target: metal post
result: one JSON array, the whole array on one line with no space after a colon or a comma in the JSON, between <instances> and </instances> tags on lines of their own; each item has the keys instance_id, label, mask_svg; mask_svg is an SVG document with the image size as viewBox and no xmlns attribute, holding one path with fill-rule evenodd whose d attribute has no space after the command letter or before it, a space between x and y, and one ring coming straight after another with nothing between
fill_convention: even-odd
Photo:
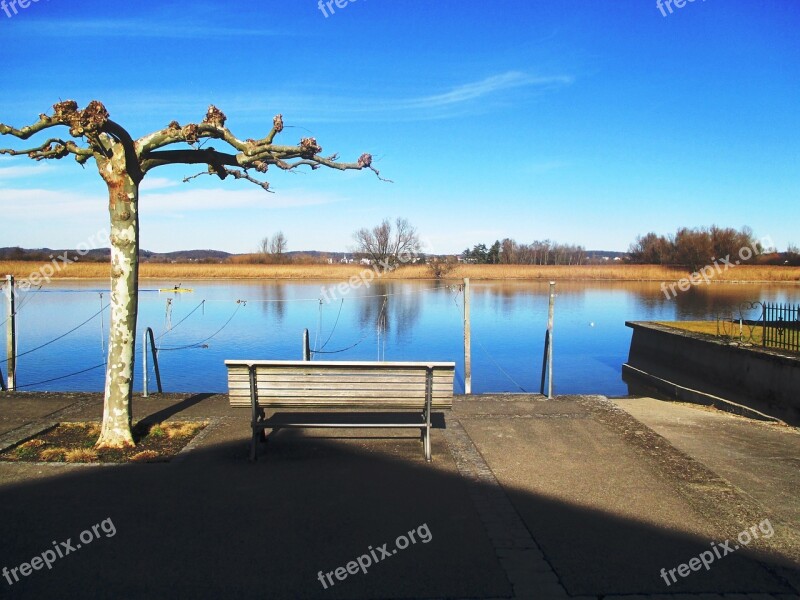
<instances>
[{"instance_id":1,"label":"metal post","mask_svg":"<svg viewBox=\"0 0 800 600\"><path fill-rule=\"evenodd\" d=\"M147 349L147 334L146 330L143 334L143 341L142 345L143 359L142 363L143 365L143 397L148 397L148 372Z\"/></svg>"},{"instance_id":2,"label":"metal post","mask_svg":"<svg viewBox=\"0 0 800 600\"><path fill-rule=\"evenodd\" d=\"M7 310L7 335L6 339L7 371L7 387L8 391L16 391L16 318L14 284L14 279L13 275L6 275Z\"/></svg>"},{"instance_id":3,"label":"metal post","mask_svg":"<svg viewBox=\"0 0 800 600\"><path fill-rule=\"evenodd\" d=\"M472 393L471 388L471 336L470 313L470 295L469 278L464 278L464 371L465 393L468 395Z\"/></svg>"},{"instance_id":4,"label":"metal post","mask_svg":"<svg viewBox=\"0 0 800 600\"><path fill-rule=\"evenodd\" d=\"M548 316L548 324L547 328L548 334L547 361L548 359L548 399L552 399L553 395L553 334L554 312L555 288L556 282L551 280L550 285L549 305Z\"/></svg>"},{"instance_id":5,"label":"metal post","mask_svg":"<svg viewBox=\"0 0 800 600\"><path fill-rule=\"evenodd\" d=\"M147 328L143 335L143 397L148 397L147 377L148 373L147 360L147 346L149 341L156 379L158 393L163 393L163 389L161 383L160 372L155 344L154 334L152 328Z\"/></svg>"},{"instance_id":6,"label":"metal post","mask_svg":"<svg viewBox=\"0 0 800 600\"><path fill-rule=\"evenodd\" d=\"M151 348L151 353L154 366L154 370L156 378L158 393L163 393L163 390L160 375L160 371L154 335L152 328L147 328L146 333L148 334Z\"/></svg>"},{"instance_id":7,"label":"metal post","mask_svg":"<svg viewBox=\"0 0 800 600\"><path fill-rule=\"evenodd\" d=\"M544 347L542 363L541 377L540 390L540 394L544 395L545 391L545 387L547 376L547 372L549 349L549 331L546 331L545 334Z\"/></svg>"},{"instance_id":8,"label":"metal post","mask_svg":"<svg viewBox=\"0 0 800 600\"><path fill-rule=\"evenodd\" d=\"M303 334L303 338L302 361L310 361L310 352L309 337L309 333L308 329L304 329Z\"/></svg>"}]
</instances>

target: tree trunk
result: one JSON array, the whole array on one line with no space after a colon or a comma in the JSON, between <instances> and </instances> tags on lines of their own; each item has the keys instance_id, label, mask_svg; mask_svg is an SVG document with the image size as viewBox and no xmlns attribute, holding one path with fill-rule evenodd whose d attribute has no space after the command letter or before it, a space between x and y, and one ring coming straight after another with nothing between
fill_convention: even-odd
<instances>
[{"instance_id":1,"label":"tree trunk","mask_svg":"<svg viewBox=\"0 0 800 600\"><path fill-rule=\"evenodd\" d=\"M109 190L109 208L111 227L110 239L111 247L111 313L102 430L96 448L120 448L134 445L131 428L132 422L132 400L135 339L138 308L138 261L139 241L138 186L124 171L119 176L103 173Z\"/></svg>"}]
</instances>

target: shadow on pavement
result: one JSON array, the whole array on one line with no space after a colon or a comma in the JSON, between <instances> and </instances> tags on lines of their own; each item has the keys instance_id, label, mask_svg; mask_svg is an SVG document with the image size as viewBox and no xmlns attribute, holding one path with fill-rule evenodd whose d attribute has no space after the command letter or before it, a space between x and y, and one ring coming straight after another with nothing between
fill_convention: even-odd
<instances>
[{"instance_id":1,"label":"shadow on pavement","mask_svg":"<svg viewBox=\"0 0 800 600\"><path fill-rule=\"evenodd\" d=\"M511 597L513 591L471 498L471 487L482 485L460 477L440 433L434 436L434 463L425 464L418 441L392 438L334 440L285 430L273 438L257 463L248 463L248 430L242 422L226 422L184 461L175 463L73 468L60 466L2 465L4 485L0 489L1 538L0 567L14 568L71 537L74 545L82 531L111 518L117 534L96 540L11 585L0 577L0 596L11 598L485 598ZM667 588L659 573L662 567L673 568L708 549L710 542L513 490L506 491L570 594L711 592L792 592L774 572L780 567L777 560L741 550ZM330 572L385 544L391 552L398 536L427 525L431 541L415 543L324 589L317 572ZM163 411L150 416L157 421L172 416Z\"/></svg>"}]
</instances>

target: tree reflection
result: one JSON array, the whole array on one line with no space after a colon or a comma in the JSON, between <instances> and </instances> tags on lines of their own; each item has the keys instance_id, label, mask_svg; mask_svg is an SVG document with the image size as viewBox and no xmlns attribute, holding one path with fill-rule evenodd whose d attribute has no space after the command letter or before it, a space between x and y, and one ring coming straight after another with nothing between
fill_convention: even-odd
<instances>
[{"instance_id":1,"label":"tree reflection","mask_svg":"<svg viewBox=\"0 0 800 600\"><path fill-rule=\"evenodd\" d=\"M279 282L263 283L260 287L260 292L261 302L259 302L262 311L268 316L274 315L276 322L281 324L285 316L286 306L286 298L285 294L286 284Z\"/></svg>"}]
</instances>

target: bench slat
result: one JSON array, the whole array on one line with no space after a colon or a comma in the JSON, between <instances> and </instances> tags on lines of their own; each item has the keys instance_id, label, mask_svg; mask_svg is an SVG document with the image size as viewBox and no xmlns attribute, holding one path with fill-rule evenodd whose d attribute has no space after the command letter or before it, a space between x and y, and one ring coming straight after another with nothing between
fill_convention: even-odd
<instances>
[{"instance_id":1,"label":"bench slat","mask_svg":"<svg viewBox=\"0 0 800 600\"><path fill-rule=\"evenodd\" d=\"M386 404L367 403L359 404L350 403L342 405L332 405L327 403L315 404L306 402L288 401L279 401L273 400L267 405L260 405L262 408L275 411L285 409L290 409L295 410L302 409L326 411L336 411L340 410L344 412L371 411L384 410L388 412L395 412L399 410L409 411L412 410L420 410L420 406L419 402L412 402L406 399L402 402L395 402L388 405ZM432 405L432 410L444 410L452 408L452 403L448 403L438 404L434 402ZM250 408L250 402L234 403L232 401L231 406L237 408Z\"/></svg>"},{"instance_id":2,"label":"bench slat","mask_svg":"<svg viewBox=\"0 0 800 600\"><path fill-rule=\"evenodd\" d=\"M300 368L289 370L262 369L257 367L256 371L259 376L274 378L287 378L340 377L350 377L368 380L377 378L390 377L401 379L424 379L426 375L425 370L407 371L388 370L384 371L371 370L367 371L324 369L304 369ZM229 373L231 377L239 378L248 376L248 370L244 369ZM443 369L433 369L433 377L445 377L450 373Z\"/></svg>"},{"instance_id":3,"label":"bench slat","mask_svg":"<svg viewBox=\"0 0 800 600\"><path fill-rule=\"evenodd\" d=\"M262 408L273 409L293 408L362 410L366 409L393 410L419 409L424 407L428 373L431 368L432 407L439 409L452 407L454 363L404 363L317 361L225 361L228 371L229 400L232 406L250 407L250 378L249 365L255 366L259 403Z\"/></svg>"},{"instance_id":4,"label":"bench slat","mask_svg":"<svg viewBox=\"0 0 800 600\"><path fill-rule=\"evenodd\" d=\"M416 392L424 394L426 389L425 383L402 383L382 382L363 384L356 382L335 382L331 381L311 382L279 382L258 380L258 391L285 390L373 390L377 392L392 390ZM433 382L433 392L453 393L449 390L453 383L443 382ZM240 389L249 390L249 383L239 382L233 382L229 384L229 390Z\"/></svg>"},{"instance_id":5,"label":"bench slat","mask_svg":"<svg viewBox=\"0 0 800 600\"><path fill-rule=\"evenodd\" d=\"M352 389L363 389L384 390L393 389L425 392L426 382L343 382L335 380L309 381L279 382L257 378L258 389L337 389L341 390ZM451 392L452 380L433 380L432 385L434 390L442 390ZM228 384L229 389L249 389L249 382L236 381Z\"/></svg>"},{"instance_id":6,"label":"bench slat","mask_svg":"<svg viewBox=\"0 0 800 600\"><path fill-rule=\"evenodd\" d=\"M359 399L374 399L378 400L388 398L420 398L420 393L411 391L402 391L388 390L384 391L376 390L354 390L334 391L312 390L266 390L258 389L258 395L259 399L265 401L270 398L306 398L310 401L315 400L320 400L335 401L339 399L355 401ZM433 396L436 398L446 397L446 394L441 393ZM421 406L424 402L424 396L420 403Z\"/></svg>"},{"instance_id":7,"label":"bench slat","mask_svg":"<svg viewBox=\"0 0 800 600\"><path fill-rule=\"evenodd\" d=\"M279 368L289 368L315 366L326 368L347 368L376 369L380 370L391 368L402 370L426 368L428 367L448 369L454 369L454 362L424 362L358 361L301 361L279 360L224 360L225 364L230 368L247 367L251 365L257 366L261 369L274 367Z\"/></svg>"}]
</instances>

